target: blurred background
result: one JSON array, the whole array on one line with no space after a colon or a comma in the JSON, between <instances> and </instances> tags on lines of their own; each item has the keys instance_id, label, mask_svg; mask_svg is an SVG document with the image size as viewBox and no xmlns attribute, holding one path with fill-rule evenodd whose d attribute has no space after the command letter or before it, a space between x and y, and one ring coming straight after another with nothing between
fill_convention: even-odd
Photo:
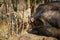
<instances>
[{"instance_id":1,"label":"blurred background","mask_svg":"<svg viewBox=\"0 0 60 40\"><path fill-rule=\"evenodd\" d=\"M25 39L20 39L21 37L21 35L23 35L27 33L26 31L28 30L29 25L28 20L29 22L29 17L33 16L35 13L37 8L40 4L44 4L55 1L60 1L60 0L0 0L0 40L23 40ZM42 40L44 40L43 38ZM28 34L28 36L29 36L29 35ZM33 37L34 37L34 36L33 35ZM23 38L24 38L24 37L23 36ZM27 40L27 39L26 38L26 40ZM47 39L46 38L46 40L47 40Z\"/></svg>"}]
</instances>

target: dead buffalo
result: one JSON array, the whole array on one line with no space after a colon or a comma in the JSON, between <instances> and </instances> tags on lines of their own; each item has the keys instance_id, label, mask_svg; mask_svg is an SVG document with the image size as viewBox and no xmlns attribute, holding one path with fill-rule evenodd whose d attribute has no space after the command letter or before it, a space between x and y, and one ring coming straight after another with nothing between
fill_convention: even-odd
<instances>
[{"instance_id":1,"label":"dead buffalo","mask_svg":"<svg viewBox=\"0 0 60 40\"><path fill-rule=\"evenodd\" d=\"M36 12L35 15L34 14L31 18L31 23L30 23L32 26L32 31L30 31L31 33L40 35L41 34L47 36L57 37L60 38L60 2L53 2L51 3L39 5L39 7L38 7ZM28 32L29 32L29 31L28 30Z\"/></svg>"}]
</instances>

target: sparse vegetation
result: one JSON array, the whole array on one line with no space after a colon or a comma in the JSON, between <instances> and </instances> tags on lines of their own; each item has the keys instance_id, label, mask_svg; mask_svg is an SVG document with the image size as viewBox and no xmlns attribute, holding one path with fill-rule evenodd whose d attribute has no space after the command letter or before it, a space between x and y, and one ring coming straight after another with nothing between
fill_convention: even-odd
<instances>
[{"instance_id":1,"label":"sparse vegetation","mask_svg":"<svg viewBox=\"0 0 60 40\"><path fill-rule=\"evenodd\" d=\"M0 40L56 40L56 38L43 36L39 36L32 34L27 33L26 31L27 31L29 27L28 20L29 22L28 16L29 18L32 14L33 16L36 11L36 9L41 3L45 2L42 0L38 0L40 1L34 0L0 0ZM47 0L47 2L48 2L48 1Z\"/></svg>"}]
</instances>

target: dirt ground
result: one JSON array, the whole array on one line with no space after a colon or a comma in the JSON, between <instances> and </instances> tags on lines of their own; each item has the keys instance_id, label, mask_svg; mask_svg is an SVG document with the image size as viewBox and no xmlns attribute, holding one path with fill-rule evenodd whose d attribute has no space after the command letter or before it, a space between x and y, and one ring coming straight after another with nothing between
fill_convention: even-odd
<instances>
[{"instance_id":1,"label":"dirt ground","mask_svg":"<svg viewBox=\"0 0 60 40\"><path fill-rule=\"evenodd\" d=\"M56 38L50 37L43 36L39 36L32 34L27 33L21 37L20 36L20 40L58 40Z\"/></svg>"},{"instance_id":2,"label":"dirt ground","mask_svg":"<svg viewBox=\"0 0 60 40\"><path fill-rule=\"evenodd\" d=\"M1 37L0 36L0 40L58 40L56 38L43 36L38 36L33 34L27 33L23 35L17 35L9 36L9 38Z\"/></svg>"}]
</instances>

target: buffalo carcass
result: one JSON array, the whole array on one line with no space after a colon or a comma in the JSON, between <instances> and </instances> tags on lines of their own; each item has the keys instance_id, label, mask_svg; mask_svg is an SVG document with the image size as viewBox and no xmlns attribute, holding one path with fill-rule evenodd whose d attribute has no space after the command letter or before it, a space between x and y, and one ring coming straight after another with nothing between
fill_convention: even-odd
<instances>
[{"instance_id":1,"label":"buffalo carcass","mask_svg":"<svg viewBox=\"0 0 60 40\"><path fill-rule=\"evenodd\" d=\"M31 17L34 19L33 23L31 19L31 23L30 23L32 26L32 30L31 31L27 31L32 33L35 34L42 35L55 37L60 38L60 2L51 2L53 3L43 4L38 7L36 12L34 16Z\"/></svg>"}]
</instances>

